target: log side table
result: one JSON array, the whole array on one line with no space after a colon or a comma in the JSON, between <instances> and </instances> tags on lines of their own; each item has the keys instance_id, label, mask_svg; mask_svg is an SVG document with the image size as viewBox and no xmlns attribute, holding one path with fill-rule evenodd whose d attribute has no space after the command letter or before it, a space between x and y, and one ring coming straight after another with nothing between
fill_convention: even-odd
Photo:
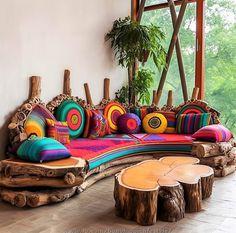
<instances>
[{"instance_id":1,"label":"log side table","mask_svg":"<svg viewBox=\"0 0 236 233\"><path fill-rule=\"evenodd\" d=\"M115 200L116 215L123 217L126 219L135 221L141 225L150 225L155 224L157 219L170 222L178 221L184 217L185 212L196 212L201 210L202 202L203 199L210 197L213 185L214 173L212 168L204 165L198 165L199 161L197 158L189 157L164 157L158 160L148 160L122 170L120 173L115 176L114 198Z\"/></svg>"}]
</instances>

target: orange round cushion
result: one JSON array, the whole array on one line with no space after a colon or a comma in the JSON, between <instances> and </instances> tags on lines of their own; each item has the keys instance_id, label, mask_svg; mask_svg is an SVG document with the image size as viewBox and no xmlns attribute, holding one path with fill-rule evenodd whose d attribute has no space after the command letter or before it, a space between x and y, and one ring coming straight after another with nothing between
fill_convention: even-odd
<instances>
[{"instance_id":1,"label":"orange round cushion","mask_svg":"<svg viewBox=\"0 0 236 233\"><path fill-rule=\"evenodd\" d=\"M117 125L117 121L119 117L120 116L126 113L126 111L124 107L120 104L117 102L109 102L105 107L103 113L106 118L107 118L108 122L110 128L112 133L116 133L118 129Z\"/></svg>"},{"instance_id":2,"label":"orange round cushion","mask_svg":"<svg viewBox=\"0 0 236 233\"><path fill-rule=\"evenodd\" d=\"M146 115L143 119L142 124L143 128L146 133L164 133L167 127L167 120L163 114L157 113L153 112L155 113L150 113Z\"/></svg>"}]
</instances>

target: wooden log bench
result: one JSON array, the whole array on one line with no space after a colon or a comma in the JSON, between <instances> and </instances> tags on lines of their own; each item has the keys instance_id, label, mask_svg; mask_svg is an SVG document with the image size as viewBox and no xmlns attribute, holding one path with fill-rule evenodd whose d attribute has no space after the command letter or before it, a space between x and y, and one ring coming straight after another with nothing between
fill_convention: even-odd
<instances>
[{"instance_id":1,"label":"wooden log bench","mask_svg":"<svg viewBox=\"0 0 236 233\"><path fill-rule=\"evenodd\" d=\"M184 217L185 212L196 212L201 210L202 206L202 200L209 197L212 192L214 173L212 168L204 165L198 165L199 161L197 158L187 157L164 157L158 160L148 160L122 170L120 173L115 176L115 181L114 194L116 213L117 215L129 220L133 220L142 225L150 225L155 224L157 219L170 222L178 221Z\"/></svg>"},{"instance_id":2,"label":"wooden log bench","mask_svg":"<svg viewBox=\"0 0 236 233\"><path fill-rule=\"evenodd\" d=\"M0 199L10 203L18 207L22 207L27 206L34 207L63 201L78 193L78 186L84 182L84 179L87 172L88 166L85 160L78 158L74 158L70 158L42 163L35 163L23 161L15 158L8 159L0 161Z\"/></svg>"}]
</instances>

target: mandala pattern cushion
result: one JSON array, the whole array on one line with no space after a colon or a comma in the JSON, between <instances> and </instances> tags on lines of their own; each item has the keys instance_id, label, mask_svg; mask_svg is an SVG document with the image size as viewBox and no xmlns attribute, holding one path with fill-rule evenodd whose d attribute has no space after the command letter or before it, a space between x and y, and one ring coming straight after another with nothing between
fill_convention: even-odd
<instances>
[{"instance_id":1,"label":"mandala pattern cushion","mask_svg":"<svg viewBox=\"0 0 236 233\"><path fill-rule=\"evenodd\" d=\"M116 102L110 102L110 103L106 105L103 112L105 117L107 118L108 122L110 128L112 133L116 133L118 129L117 124L117 120L121 114L122 115L126 113L126 112L125 108L120 104Z\"/></svg>"},{"instance_id":2,"label":"mandala pattern cushion","mask_svg":"<svg viewBox=\"0 0 236 233\"><path fill-rule=\"evenodd\" d=\"M101 112L92 111L91 125L89 138L92 139L96 139L98 137L102 137L106 135L112 133L110 132L110 128L108 122L108 121L103 115Z\"/></svg>"},{"instance_id":3,"label":"mandala pattern cushion","mask_svg":"<svg viewBox=\"0 0 236 233\"><path fill-rule=\"evenodd\" d=\"M192 137L197 139L198 140L216 142L220 142L229 141L232 137L233 139L233 135L230 130L227 129L227 128L220 124L213 124L211 125L210 125L203 127L193 134Z\"/></svg>"},{"instance_id":4,"label":"mandala pattern cushion","mask_svg":"<svg viewBox=\"0 0 236 233\"><path fill-rule=\"evenodd\" d=\"M61 122L50 119L46 119L47 125L47 137L53 138L54 139L58 141L63 144L67 144L70 143L69 129L68 126L67 122Z\"/></svg>"},{"instance_id":5,"label":"mandala pattern cushion","mask_svg":"<svg viewBox=\"0 0 236 233\"><path fill-rule=\"evenodd\" d=\"M133 113L127 113L120 116L117 121L118 131L121 133L128 134L132 134L139 133L141 129L141 121L139 117L135 114Z\"/></svg>"},{"instance_id":6,"label":"mandala pattern cushion","mask_svg":"<svg viewBox=\"0 0 236 233\"><path fill-rule=\"evenodd\" d=\"M80 136L83 132L85 124L85 115L83 107L79 105L79 104L72 100L66 100L68 101L64 101L58 108L56 112L56 116L57 120L67 122L69 129L69 133L71 138L76 138Z\"/></svg>"},{"instance_id":7,"label":"mandala pattern cushion","mask_svg":"<svg viewBox=\"0 0 236 233\"><path fill-rule=\"evenodd\" d=\"M29 137L32 135L39 136L37 137L42 137L46 136L46 118L50 119L55 120L55 118L51 112L45 107L43 105L39 105L39 104L34 106L32 111L31 112L28 116L24 124L24 128L27 135Z\"/></svg>"},{"instance_id":8,"label":"mandala pattern cushion","mask_svg":"<svg viewBox=\"0 0 236 233\"><path fill-rule=\"evenodd\" d=\"M199 129L205 126L210 124L211 120L211 114L209 113L203 113L201 114L180 114L177 119L176 127L177 129L177 133L188 134L192 134L198 130Z\"/></svg>"},{"instance_id":9,"label":"mandala pattern cushion","mask_svg":"<svg viewBox=\"0 0 236 233\"><path fill-rule=\"evenodd\" d=\"M17 151L17 155L20 159L35 162L39 162L56 160L66 158L71 156L71 155L68 149L62 144L56 140L49 138L33 136L26 140L18 147Z\"/></svg>"},{"instance_id":10,"label":"mandala pattern cushion","mask_svg":"<svg viewBox=\"0 0 236 233\"><path fill-rule=\"evenodd\" d=\"M143 120L142 123L143 128L146 133L154 133L152 134L159 133L164 133L167 127L167 120L163 114L157 113L150 113L146 115Z\"/></svg>"}]
</instances>

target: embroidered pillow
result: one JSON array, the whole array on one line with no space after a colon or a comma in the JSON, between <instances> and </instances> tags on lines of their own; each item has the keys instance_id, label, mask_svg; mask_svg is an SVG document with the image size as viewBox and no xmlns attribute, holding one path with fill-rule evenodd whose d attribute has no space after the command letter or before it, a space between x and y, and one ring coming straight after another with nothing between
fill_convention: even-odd
<instances>
[{"instance_id":1,"label":"embroidered pillow","mask_svg":"<svg viewBox=\"0 0 236 233\"><path fill-rule=\"evenodd\" d=\"M229 141L232 137L233 139L233 135L230 130L227 129L227 128L222 125L218 124L214 124L210 125L203 127L193 134L192 137L197 139L198 140L216 142L220 142Z\"/></svg>"},{"instance_id":2,"label":"embroidered pillow","mask_svg":"<svg viewBox=\"0 0 236 233\"><path fill-rule=\"evenodd\" d=\"M129 134L135 134L140 132L141 128L141 121L137 115L133 113L127 113L120 116L117 121L118 130L120 133Z\"/></svg>"},{"instance_id":3,"label":"embroidered pillow","mask_svg":"<svg viewBox=\"0 0 236 233\"><path fill-rule=\"evenodd\" d=\"M55 120L50 119L46 119L47 127L47 137L53 138L54 139L58 141L63 144L67 144L70 143L69 129L67 123L68 122L53 121Z\"/></svg>"},{"instance_id":4,"label":"embroidered pillow","mask_svg":"<svg viewBox=\"0 0 236 233\"><path fill-rule=\"evenodd\" d=\"M111 133L110 130L110 128L108 124L108 120L105 118L101 112L92 111L91 125L89 138L92 139L96 139L98 137L102 137L106 135Z\"/></svg>"},{"instance_id":5,"label":"embroidered pillow","mask_svg":"<svg viewBox=\"0 0 236 233\"><path fill-rule=\"evenodd\" d=\"M177 129L177 133L188 134L192 134L198 130L199 129L210 124L211 118L211 114L209 113L204 113L200 114L180 114L177 119L176 127Z\"/></svg>"},{"instance_id":6,"label":"embroidered pillow","mask_svg":"<svg viewBox=\"0 0 236 233\"><path fill-rule=\"evenodd\" d=\"M150 113L146 115L143 120L142 123L143 128L146 133L151 133L155 134L160 133L164 133L167 127L167 120L164 115L163 115L159 113Z\"/></svg>"},{"instance_id":7,"label":"embroidered pillow","mask_svg":"<svg viewBox=\"0 0 236 233\"><path fill-rule=\"evenodd\" d=\"M57 160L65 158L72 156L71 155L68 149L62 144L56 140L51 138L40 137L32 136L26 140L21 144L17 150L17 155L20 159L35 162L39 162Z\"/></svg>"}]
</instances>

